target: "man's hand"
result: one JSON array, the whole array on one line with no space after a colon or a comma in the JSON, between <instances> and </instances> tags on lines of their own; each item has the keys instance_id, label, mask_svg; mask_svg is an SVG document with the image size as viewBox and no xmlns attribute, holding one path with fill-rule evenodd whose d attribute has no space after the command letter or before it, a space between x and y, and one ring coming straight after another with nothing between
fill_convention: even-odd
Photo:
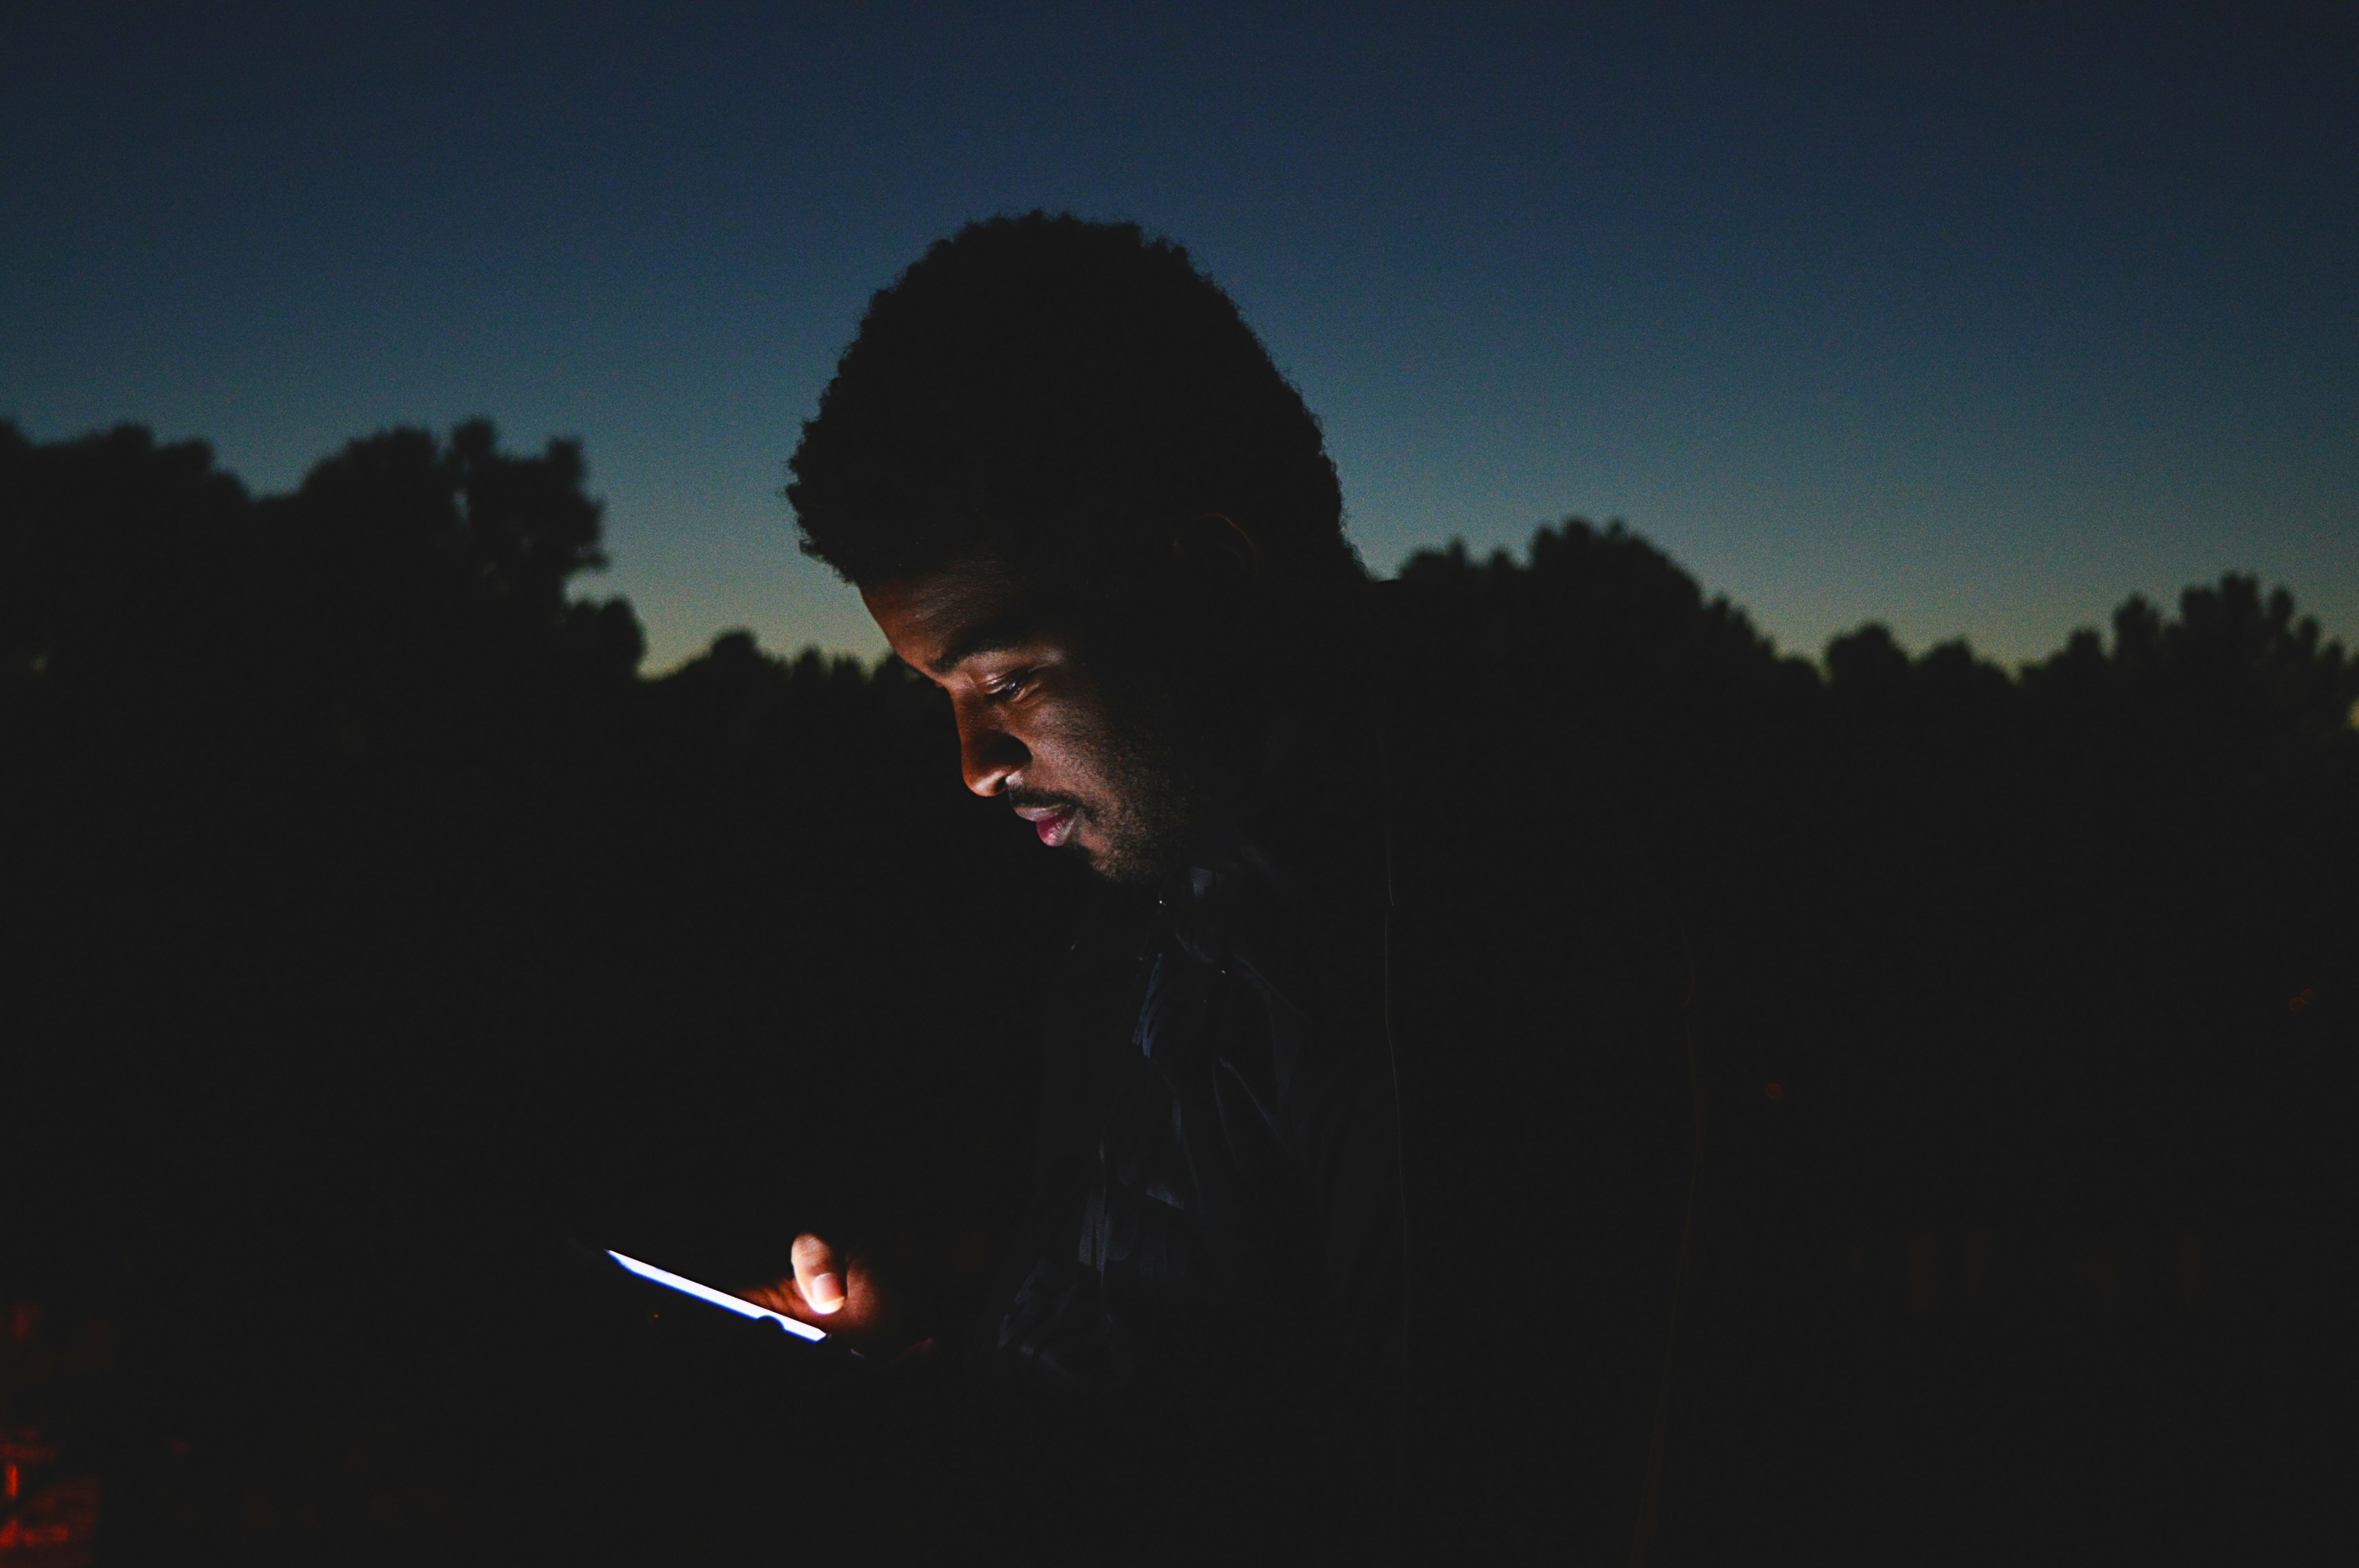
<instances>
[{"instance_id":1,"label":"man's hand","mask_svg":"<svg viewBox=\"0 0 2359 1568\"><path fill-rule=\"evenodd\" d=\"M867 1258L857 1255L847 1257L818 1235L806 1233L796 1238L791 1249L793 1274L776 1282L738 1292L746 1299L827 1331L868 1354L897 1359L926 1354L933 1346L930 1339L910 1345L897 1293L880 1282Z\"/></svg>"}]
</instances>

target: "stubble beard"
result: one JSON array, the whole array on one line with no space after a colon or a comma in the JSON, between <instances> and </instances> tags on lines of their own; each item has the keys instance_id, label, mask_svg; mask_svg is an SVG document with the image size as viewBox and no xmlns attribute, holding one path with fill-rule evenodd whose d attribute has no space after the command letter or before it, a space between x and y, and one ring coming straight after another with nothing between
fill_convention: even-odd
<instances>
[{"instance_id":1,"label":"stubble beard","mask_svg":"<svg viewBox=\"0 0 2359 1568\"><path fill-rule=\"evenodd\" d=\"M1180 868L1212 805L1214 791L1171 740L1169 730L1135 714L1113 719L1093 741L1100 777L1095 797L1082 804L1100 845L1083 849L1092 872L1120 886L1154 886Z\"/></svg>"}]
</instances>

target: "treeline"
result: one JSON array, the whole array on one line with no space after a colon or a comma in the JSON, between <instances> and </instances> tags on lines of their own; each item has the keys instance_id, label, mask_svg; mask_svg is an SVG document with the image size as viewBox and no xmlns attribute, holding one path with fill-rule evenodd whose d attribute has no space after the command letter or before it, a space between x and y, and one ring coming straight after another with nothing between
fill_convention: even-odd
<instances>
[{"instance_id":1,"label":"treeline","mask_svg":"<svg viewBox=\"0 0 2359 1568\"><path fill-rule=\"evenodd\" d=\"M2136 1104L2138 1136L2218 1153L2217 1125L2285 1063L2252 1045L2304 992L2347 996L2358 929L2346 889L2359 860L2359 664L2279 590L2236 574L2183 592L2174 616L2135 596L2114 611L2110 637L2083 629L2051 656L2008 673L1952 641L1912 658L1875 622L1832 640L1820 666L1776 652L1735 610L1634 535L1572 523L1537 533L1527 559L1421 554L1400 572L1420 709L1450 717L1434 793L1447 798L1463 777L1498 808L1501 831L1539 841L1594 830L1549 803L1600 798L1653 845L1696 946L1706 1052L1730 1095L1753 1098L1776 1081L1788 1113L1842 1106L1861 1161L1836 1187L1893 1205L1967 1208L1995 1202L1992 1185L2031 1182L2052 1203L2056 1158ZM2037 1124L2041 1140L1992 1133Z\"/></svg>"},{"instance_id":2,"label":"treeline","mask_svg":"<svg viewBox=\"0 0 2359 1568\"><path fill-rule=\"evenodd\" d=\"M356 440L285 496L252 497L196 443L161 446L136 428L48 445L0 427L0 885L7 1004L0 1297L38 1303L57 1355L17 1358L2 1412L105 1471L107 1530L141 1561L177 1552L436 1554L534 1513L533 1466L577 1427L560 1372L530 1355L580 1285L541 1267L560 1238L629 1242L724 1276L772 1263L798 1224L872 1228L928 1195L962 1224L1021 1179L1023 988L1052 957L1070 894L1020 828L955 787L955 741L929 685L842 660L766 658L740 633L669 678L640 677L640 632L626 605L576 597L601 558L579 450L507 455L480 424ZM76 1359L86 1326L117 1349Z\"/></svg>"},{"instance_id":3,"label":"treeline","mask_svg":"<svg viewBox=\"0 0 2359 1568\"><path fill-rule=\"evenodd\" d=\"M511 1369L517 1322L495 1282L552 1237L642 1237L716 1274L756 1269L802 1223L881 1229L917 1211L959 1227L982 1220L1022 1182L1030 1003L1084 892L1015 821L958 788L947 708L898 665L765 654L738 632L671 675L647 678L629 607L577 594L603 559L579 448L507 454L484 423L355 440L286 495L252 496L197 443L160 446L136 427L44 445L0 425L0 907L5 907L7 1197L0 1293L114 1332L122 1350L11 1375L10 1410L96 1454L123 1537L437 1550L516 1503L516 1465L549 1439ZM1696 1354L1728 1375L1760 1324L1815 1316L1858 1244L1917 1229L2282 1226L2345 1172L2327 1115L2347 1081L2359 792L2359 662L2250 577L2188 589L2171 613L2136 599L2045 661L2008 673L1951 643L1912 658L1875 624L1834 640L1821 665L1785 655L1639 536L1571 521L1537 532L1527 557L1422 553L1386 591L1392 633L1364 665L1390 691L1399 809L1444 820L1510 962L1468 984L1526 989L1534 1019L1571 972L1585 844L1610 831L1637 845L1691 949L1708 1137ZM2325 1283L2256 1242L2251 1270L2218 1265L2220 1296L2276 1312ZM1494 1055L1484 1093L1573 1095L1578 1075ZM1765 1442L1823 1456L1834 1427L1780 1436L1772 1395L1738 1392ZM454 1424L500 1464L440 1464ZM1827 1379L1869 1377L1828 1349Z\"/></svg>"},{"instance_id":4,"label":"treeline","mask_svg":"<svg viewBox=\"0 0 2359 1568\"><path fill-rule=\"evenodd\" d=\"M1911 658L1876 624L1834 639L1820 669L1777 651L1643 540L1572 523L1537 533L1526 559L1425 554L1400 572L1404 789L1457 825L1451 842L1503 905L1494 941L1459 952L1478 1054L1504 1155L1477 1154L1459 1207L1492 1222L1476 1247L1454 1226L1434 1241L1471 1280L1566 1277L1559 1250L1637 1253L1616 1225L1634 1212L1690 1244L1655 1561L2082 1560L2118 1553L2201 1561L2303 1535L2323 1469L2332 1346L2359 1279L2334 1236L2354 1164L2342 1124L2354 1087L2359 667L2280 591L2237 575L2182 593L2174 616L2136 598L2051 656L2010 674L1952 643ZM1691 958L1701 1183L1690 1218L1665 1208L1622 1121L1661 1116L1647 1074L1584 1047L1582 995L1631 966L1617 921L1642 922L1658 898L1675 905ZM1502 1388L1617 1354L1584 1330L1604 1276L1549 1292L1489 1375ZM1594 1453L1536 1462L1498 1500L1510 1508L1633 1456L1629 1426ZM1594 844L1634 841L1643 876L1593 871Z\"/></svg>"}]
</instances>

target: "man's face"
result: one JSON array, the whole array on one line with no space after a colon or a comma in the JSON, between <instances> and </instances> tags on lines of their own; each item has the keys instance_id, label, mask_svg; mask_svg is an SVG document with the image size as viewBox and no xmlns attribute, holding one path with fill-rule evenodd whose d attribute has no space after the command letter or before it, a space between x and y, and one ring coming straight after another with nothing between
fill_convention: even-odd
<instances>
[{"instance_id":1,"label":"man's face","mask_svg":"<svg viewBox=\"0 0 2359 1568\"><path fill-rule=\"evenodd\" d=\"M1099 875L1123 882L1151 882L1174 868L1210 796L1209 786L1184 765L1168 705L1134 667L1110 656L1104 637L1091 635L1071 608L994 559L980 557L937 571L863 589L863 598L897 657L943 687L954 705L965 782L977 795L1004 796L1049 846L1072 848Z\"/></svg>"}]
</instances>

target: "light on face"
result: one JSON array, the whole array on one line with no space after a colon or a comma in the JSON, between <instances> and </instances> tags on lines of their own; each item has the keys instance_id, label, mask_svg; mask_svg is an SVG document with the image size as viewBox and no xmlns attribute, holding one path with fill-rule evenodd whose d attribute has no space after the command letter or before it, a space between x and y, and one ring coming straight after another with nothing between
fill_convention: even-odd
<instances>
[{"instance_id":1,"label":"light on face","mask_svg":"<svg viewBox=\"0 0 2359 1568\"><path fill-rule=\"evenodd\" d=\"M750 1319L776 1321L790 1333L813 1343L826 1339L826 1333L791 1317L754 1304L718 1290L609 1249L607 1255L626 1270L659 1284L690 1295Z\"/></svg>"}]
</instances>

